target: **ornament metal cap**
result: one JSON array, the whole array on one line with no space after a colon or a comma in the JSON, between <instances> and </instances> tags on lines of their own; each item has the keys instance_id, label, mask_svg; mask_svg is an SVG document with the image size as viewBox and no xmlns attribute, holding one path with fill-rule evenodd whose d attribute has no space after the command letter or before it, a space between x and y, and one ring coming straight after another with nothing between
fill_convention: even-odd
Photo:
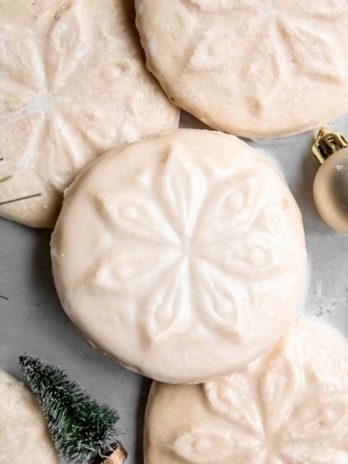
<instances>
[{"instance_id":1,"label":"ornament metal cap","mask_svg":"<svg viewBox=\"0 0 348 464\"><path fill-rule=\"evenodd\" d=\"M333 154L338 151L344 148L348 147L348 141L342 133L338 132L331 132L324 128L321 128L318 132L316 140L312 147L312 151L314 155L321 165L326 159Z\"/></svg>"}]
</instances>

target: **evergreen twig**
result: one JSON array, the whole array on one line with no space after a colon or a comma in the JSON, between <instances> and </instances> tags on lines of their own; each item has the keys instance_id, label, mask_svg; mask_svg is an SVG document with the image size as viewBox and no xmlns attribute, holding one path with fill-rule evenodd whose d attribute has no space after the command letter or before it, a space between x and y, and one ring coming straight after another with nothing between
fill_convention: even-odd
<instances>
[{"instance_id":1,"label":"evergreen twig","mask_svg":"<svg viewBox=\"0 0 348 464\"><path fill-rule=\"evenodd\" d=\"M43 195L40 193L35 193L37 194L33 194L20 197L4 201L0 202L0 206L1 206L13 203L24 200L26 200L38 197ZM12 177L12 175L8 175L0 179L0 183L2 183L11 179ZM4 160L4 158L0 158L0 162Z\"/></svg>"},{"instance_id":2,"label":"evergreen twig","mask_svg":"<svg viewBox=\"0 0 348 464\"><path fill-rule=\"evenodd\" d=\"M6 176L0 179L0 183L4 182L10 179L11 179L11 177L13 176L9 175L7 176Z\"/></svg>"},{"instance_id":3,"label":"evergreen twig","mask_svg":"<svg viewBox=\"0 0 348 464\"><path fill-rule=\"evenodd\" d=\"M33 198L38 197L42 195L41 193L36 193L38 194L26 195L28 196L19 197L14 199L8 200L1 202L0 201L0 206L16 202Z\"/></svg>"}]
</instances>

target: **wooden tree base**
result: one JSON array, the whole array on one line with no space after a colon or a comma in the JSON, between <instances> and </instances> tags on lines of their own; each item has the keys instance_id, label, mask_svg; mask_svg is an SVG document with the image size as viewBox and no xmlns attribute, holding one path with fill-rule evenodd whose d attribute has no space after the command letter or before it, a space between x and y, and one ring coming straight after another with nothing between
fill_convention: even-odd
<instances>
[{"instance_id":1,"label":"wooden tree base","mask_svg":"<svg viewBox=\"0 0 348 464\"><path fill-rule=\"evenodd\" d=\"M117 443L117 444L114 450L108 457L103 460L99 460L94 464L124 464L127 458L128 453L127 452L120 443Z\"/></svg>"}]
</instances>

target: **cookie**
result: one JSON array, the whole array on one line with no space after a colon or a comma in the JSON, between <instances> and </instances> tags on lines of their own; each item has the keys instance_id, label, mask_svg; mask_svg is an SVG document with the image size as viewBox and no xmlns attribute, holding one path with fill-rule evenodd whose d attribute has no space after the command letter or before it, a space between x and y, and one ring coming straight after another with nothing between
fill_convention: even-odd
<instances>
[{"instance_id":1,"label":"cookie","mask_svg":"<svg viewBox=\"0 0 348 464\"><path fill-rule=\"evenodd\" d=\"M294 325L270 354L256 360L241 372L201 385L183 386L154 383L151 389L146 415L145 434L145 464L194 464L198 463L215 464L237 463L244 464L347 464L348 457L348 344L332 330L314 323L302 320Z\"/></svg>"},{"instance_id":2,"label":"cookie","mask_svg":"<svg viewBox=\"0 0 348 464\"><path fill-rule=\"evenodd\" d=\"M0 207L0 215L27 225L37 227L52 227L60 210L63 190L70 183L81 168L109 148L178 127L179 111L170 104L155 80L145 68L142 52L135 29L132 5L128 0L40 0L36 1L18 0L0 0L0 158L4 158L0 166L0 178L12 174L12 180L0 184L0 202L32 194L41 193L40 197Z\"/></svg>"},{"instance_id":3,"label":"cookie","mask_svg":"<svg viewBox=\"0 0 348 464\"><path fill-rule=\"evenodd\" d=\"M49 436L45 420L36 401L33 396L26 388L23 384L12 377L4 371L0 371L0 464L13 464L22 461L28 464L58 464L59 460Z\"/></svg>"},{"instance_id":4,"label":"cookie","mask_svg":"<svg viewBox=\"0 0 348 464\"><path fill-rule=\"evenodd\" d=\"M148 67L157 78L172 101L215 129L247 137L263 139L301 132L327 123L348 110L348 37L346 32L348 27L348 2L343 0L294 0L290 2L257 0L176 0L136 0L137 24L146 54Z\"/></svg>"},{"instance_id":5,"label":"cookie","mask_svg":"<svg viewBox=\"0 0 348 464\"><path fill-rule=\"evenodd\" d=\"M52 254L55 283L63 306L68 315L91 343L126 366L149 377L172 383L198 382L242 368L252 359L276 342L292 321L303 297L306 280L306 254L301 214L282 175L271 161L234 136L203 130L178 130L169 134L107 152L80 174L66 194L64 205L52 238Z\"/></svg>"}]
</instances>

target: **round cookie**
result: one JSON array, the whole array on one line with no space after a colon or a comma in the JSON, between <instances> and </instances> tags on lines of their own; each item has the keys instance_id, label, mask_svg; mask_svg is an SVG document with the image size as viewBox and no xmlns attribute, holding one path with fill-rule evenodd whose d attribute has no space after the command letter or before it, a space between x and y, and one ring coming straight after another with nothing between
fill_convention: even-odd
<instances>
[{"instance_id":1,"label":"round cookie","mask_svg":"<svg viewBox=\"0 0 348 464\"><path fill-rule=\"evenodd\" d=\"M156 383L152 385L146 413L145 434L145 464L197 464L224 464L228 463L251 464L347 464L348 457L348 344L331 330L309 321L300 321L290 329L277 347L268 355L253 361L244 371L201 385L169 385Z\"/></svg>"},{"instance_id":2,"label":"round cookie","mask_svg":"<svg viewBox=\"0 0 348 464\"><path fill-rule=\"evenodd\" d=\"M152 378L172 383L198 382L242 368L252 359L276 342L292 321L303 297L306 280L306 255L301 215L282 175L272 162L235 137L216 132L196 130L178 130L166 135L107 152L79 175L68 191L52 240L52 254L55 283L63 306L68 315L92 344L130 368Z\"/></svg>"},{"instance_id":3,"label":"round cookie","mask_svg":"<svg viewBox=\"0 0 348 464\"><path fill-rule=\"evenodd\" d=\"M27 464L58 464L59 460L49 436L45 420L35 399L22 383L13 378L5 372L0 370L0 464L13 464L24 461Z\"/></svg>"},{"instance_id":4,"label":"round cookie","mask_svg":"<svg viewBox=\"0 0 348 464\"><path fill-rule=\"evenodd\" d=\"M61 206L63 191L82 167L109 148L178 127L179 112L168 100L150 73L146 70L134 23L133 3L126 0L40 0L36 1L18 0L0 0L0 158L4 158L0 165L0 178L9 175L13 176L11 180L0 184L0 202L32 194L41 193L40 197L0 207L0 215L27 225L37 227L53 227Z\"/></svg>"},{"instance_id":5,"label":"round cookie","mask_svg":"<svg viewBox=\"0 0 348 464\"><path fill-rule=\"evenodd\" d=\"M348 34L348 2L343 0L295 0L288 2L280 0L157 0L136 0L137 25L147 57L147 66L157 78L172 101L215 129L251 138L268 138L305 131L325 124L348 110Z\"/></svg>"}]
</instances>

